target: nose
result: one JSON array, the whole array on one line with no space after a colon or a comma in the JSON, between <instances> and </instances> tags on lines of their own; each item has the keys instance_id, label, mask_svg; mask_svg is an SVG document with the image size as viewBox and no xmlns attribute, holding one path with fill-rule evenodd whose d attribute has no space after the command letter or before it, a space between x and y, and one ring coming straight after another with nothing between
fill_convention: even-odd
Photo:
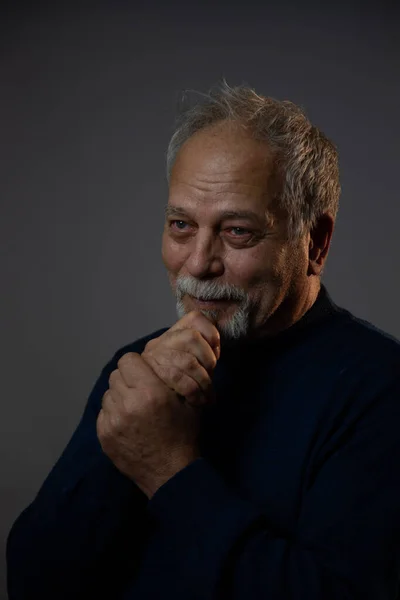
<instances>
[{"instance_id":1,"label":"nose","mask_svg":"<svg viewBox=\"0 0 400 600\"><path fill-rule=\"evenodd\" d=\"M190 252L186 261L185 266L189 274L197 278L216 277L222 275L224 271L224 266L222 252L223 250L221 240L212 232L199 232L191 242Z\"/></svg>"}]
</instances>

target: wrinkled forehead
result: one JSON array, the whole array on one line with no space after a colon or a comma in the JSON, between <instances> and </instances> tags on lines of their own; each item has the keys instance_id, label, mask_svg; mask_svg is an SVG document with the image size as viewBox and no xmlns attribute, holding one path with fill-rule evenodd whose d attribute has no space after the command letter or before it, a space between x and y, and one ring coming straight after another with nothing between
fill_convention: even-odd
<instances>
[{"instance_id":1,"label":"wrinkled forehead","mask_svg":"<svg viewBox=\"0 0 400 600\"><path fill-rule=\"evenodd\" d=\"M237 209L243 204L262 204L264 208L270 207L272 209L280 187L280 178L276 168L276 155L265 142L254 140L242 129L219 125L199 131L186 141L178 152L175 163L171 171L170 184L170 201L194 198L197 202L231 204ZM230 207L225 205L226 210Z\"/></svg>"},{"instance_id":2,"label":"wrinkled forehead","mask_svg":"<svg viewBox=\"0 0 400 600\"><path fill-rule=\"evenodd\" d=\"M224 122L226 121L204 128L193 135L183 144L178 153L171 174L171 180L185 171L187 175L192 174L206 180L212 180L226 181L239 179L250 184L254 182L259 183L271 177L274 167L276 153L271 150L266 142L253 139L247 130L238 124Z\"/></svg>"}]
</instances>

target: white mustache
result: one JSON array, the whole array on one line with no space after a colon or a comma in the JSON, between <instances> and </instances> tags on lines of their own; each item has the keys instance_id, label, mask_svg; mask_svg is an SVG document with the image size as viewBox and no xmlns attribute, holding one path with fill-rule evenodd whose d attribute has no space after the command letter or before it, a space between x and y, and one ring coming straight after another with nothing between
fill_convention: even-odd
<instances>
[{"instance_id":1,"label":"white mustache","mask_svg":"<svg viewBox=\"0 0 400 600\"><path fill-rule=\"evenodd\" d=\"M176 294L179 301L185 294L189 294L191 296L200 300L229 300L244 301L246 298L246 293L234 286L228 285L219 287L214 283L203 284L205 282L200 282L186 278L178 278L176 282Z\"/></svg>"}]
</instances>

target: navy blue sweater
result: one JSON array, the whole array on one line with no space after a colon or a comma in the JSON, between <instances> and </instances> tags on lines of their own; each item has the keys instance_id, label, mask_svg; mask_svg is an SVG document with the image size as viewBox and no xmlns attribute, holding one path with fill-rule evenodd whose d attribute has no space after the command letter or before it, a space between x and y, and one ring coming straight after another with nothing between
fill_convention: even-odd
<instances>
[{"instance_id":1,"label":"navy blue sweater","mask_svg":"<svg viewBox=\"0 0 400 600\"><path fill-rule=\"evenodd\" d=\"M333 303L324 286L315 304L298 323L272 338L223 349L213 377L218 402L204 409L201 433L201 456L165 483L149 501L134 483L120 473L103 453L96 436L95 423L111 372L124 352L141 352L148 340L161 334L165 328L118 350L101 373L93 389L76 432L31 505L19 516L9 535L7 548L9 600L152 599L245 600L394 600L399 597L400 559L400 342Z\"/></svg>"}]
</instances>

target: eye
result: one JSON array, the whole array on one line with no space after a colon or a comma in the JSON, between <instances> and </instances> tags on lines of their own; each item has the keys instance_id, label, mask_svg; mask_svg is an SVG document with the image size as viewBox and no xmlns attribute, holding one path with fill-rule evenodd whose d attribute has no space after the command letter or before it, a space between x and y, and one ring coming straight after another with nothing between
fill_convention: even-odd
<instances>
[{"instance_id":1,"label":"eye","mask_svg":"<svg viewBox=\"0 0 400 600\"><path fill-rule=\"evenodd\" d=\"M174 229L183 230L184 230L184 226L188 224L184 221L182 220L171 220L170 223L170 227Z\"/></svg>"},{"instance_id":2,"label":"eye","mask_svg":"<svg viewBox=\"0 0 400 600\"><path fill-rule=\"evenodd\" d=\"M252 233L251 231L245 228L239 227L232 227L228 229L234 232L234 235L235 237L239 237L243 235L247 235Z\"/></svg>"}]
</instances>

